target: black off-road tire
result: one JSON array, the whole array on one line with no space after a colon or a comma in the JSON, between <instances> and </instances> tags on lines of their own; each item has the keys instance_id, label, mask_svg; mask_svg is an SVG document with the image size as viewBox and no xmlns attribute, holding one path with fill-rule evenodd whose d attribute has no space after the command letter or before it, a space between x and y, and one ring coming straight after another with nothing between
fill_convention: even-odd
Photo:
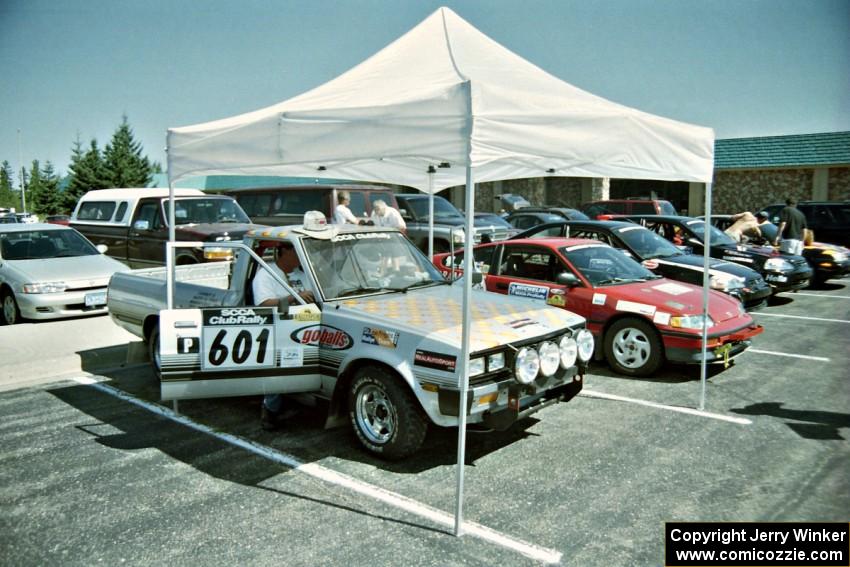
<instances>
[{"instance_id":1,"label":"black off-road tire","mask_svg":"<svg viewBox=\"0 0 850 567\"><path fill-rule=\"evenodd\" d=\"M159 339L160 341L159 323L153 326L148 337L148 353L153 371L157 379L161 379L161 359L159 351Z\"/></svg>"},{"instance_id":2,"label":"black off-road tire","mask_svg":"<svg viewBox=\"0 0 850 567\"><path fill-rule=\"evenodd\" d=\"M651 375L660 367L664 360L663 344L657 331L654 326L644 320L632 317L617 320L606 332L604 342L604 354L609 365L617 372L625 375L642 377Z\"/></svg>"},{"instance_id":3,"label":"black off-road tire","mask_svg":"<svg viewBox=\"0 0 850 567\"><path fill-rule=\"evenodd\" d=\"M349 419L355 434L360 442L368 451L385 460L398 460L409 456L420 448L426 436L428 425L427 418L403 381L386 369L375 366L368 366L359 370L351 382L348 399Z\"/></svg>"}]
</instances>

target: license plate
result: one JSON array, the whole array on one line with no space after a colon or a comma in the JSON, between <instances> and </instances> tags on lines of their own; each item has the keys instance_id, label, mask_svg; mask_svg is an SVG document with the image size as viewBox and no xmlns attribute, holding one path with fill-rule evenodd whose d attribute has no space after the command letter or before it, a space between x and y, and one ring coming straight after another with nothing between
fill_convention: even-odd
<instances>
[{"instance_id":1,"label":"license plate","mask_svg":"<svg viewBox=\"0 0 850 567\"><path fill-rule=\"evenodd\" d=\"M107 301L107 296L105 291L103 292L91 293L85 295L85 307L91 307L105 305Z\"/></svg>"}]
</instances>

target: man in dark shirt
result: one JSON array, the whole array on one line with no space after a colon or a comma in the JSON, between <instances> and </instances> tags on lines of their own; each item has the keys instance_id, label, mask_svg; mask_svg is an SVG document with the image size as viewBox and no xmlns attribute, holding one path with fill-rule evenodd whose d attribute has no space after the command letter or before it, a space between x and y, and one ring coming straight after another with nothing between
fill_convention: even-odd
<instances>
[{"instance_id":1,"label":"man in dark shirt","mask_svg":"<svg viewBox=\"0 0 850 567\"><path fill-rule=\"evenodd\" d=\"M780 223L778 229L778 234L774 244L780 244L780 249L782 252L799 255L802 254L804 231L807 227L805 216L796 208L796 199L790 197L786 199L786 205L780 213Z\"/></svg>"}]
</instances>

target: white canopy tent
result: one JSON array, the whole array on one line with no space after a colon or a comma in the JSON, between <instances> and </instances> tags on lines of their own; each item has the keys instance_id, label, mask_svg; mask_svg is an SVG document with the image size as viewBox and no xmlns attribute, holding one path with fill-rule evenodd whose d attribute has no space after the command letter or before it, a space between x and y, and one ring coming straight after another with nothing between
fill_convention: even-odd
<instances>
[{"instance_id":1,"label":"white canopy tent","mask_svg":"<svg viewBox=\"0 0 850 567\"><path fill-rule=\"evenodd\" d=\"M546 176L604 177L707 182L706 213L710 215L710 183L713 171L714 131L641 112L587 93L549 74L493 41L448 8L440 8L408 33L351 70L310 91L267 108L229 118L168 130L168 171L171 188L180 179L201 175L271 175L345 178L408 185L432 194L448 187L466 184L466 249L472 248L475 182ZM463 362L459 369L460 407L465 407L468 377L471 278L464 278ZM455 533L461 534L466 415L460 417L458 452L458 491ZM472 273L472 255L466 254L464 273ZM700 405L704 406L705 361ZM707 314L707 291L703 308Z\"/></svg>"}]
</instances>

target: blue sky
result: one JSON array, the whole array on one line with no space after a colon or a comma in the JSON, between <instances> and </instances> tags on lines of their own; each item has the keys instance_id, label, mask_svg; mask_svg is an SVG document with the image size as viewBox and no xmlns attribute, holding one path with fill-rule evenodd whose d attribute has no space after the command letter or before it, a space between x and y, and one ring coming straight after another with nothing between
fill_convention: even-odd
<instances>
[{"instance_id":1,"label":"blue sky","mask_svg":"<svg viewBox=\"0 0 850 567\"><path fill-rule=\"evenodd\" d=\"M23 162L50 160L61 173L66 173L72 147L78 135L85 146L94 137L103 148L125 114L148 156L164 165L166 129L226 117L273 104L315 87L347 70L409 30L441 5L448 6L491 38L563 80L605 98L655 114L714 128L718 138L807 133L850 130L850 0L443 0L278 0L0 0L0 158L18 169L18 128Z\"/></svg>"}]
</instances>

